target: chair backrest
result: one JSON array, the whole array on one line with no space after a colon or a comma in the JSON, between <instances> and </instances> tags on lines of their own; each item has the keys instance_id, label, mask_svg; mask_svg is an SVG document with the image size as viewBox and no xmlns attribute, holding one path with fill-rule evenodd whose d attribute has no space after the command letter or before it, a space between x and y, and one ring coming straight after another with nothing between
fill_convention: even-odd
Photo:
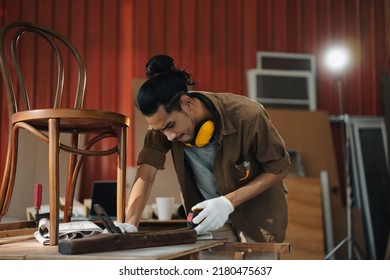
<instances>
[{"instance_id":1,"label":"chair backrest","mask_svg":"<svg viewBox=\"0 0 390 280\"><path fill-rule=\"evenodd\" d=\"M65 46L70 52L74 58L78 67L78 81L74 104L74 108L82 108L83 104L86 80L86 72L85 65L79 53L72 43L64 37L56 32L47 28L33 23L17 21L4 25L0 30L0 69L2 74L4 86L6 92L9 111L11 115L19 111L28 110L32 109L30 103L29 97L23 77L20 65L23 59L20 58L18 46L25 34L33 33L44 39L51 47L56 58L57 64L57 83L54 101L53 108L59 108L61 104L64 82L64 64L63 57L60 50ZM17 99L15 95L14 79L12 77L10 69L14 69L22 98L21 103L24 108L18 108ZM8 58L11 54L11 58L7 59ZM13 68L10 67L12 64Z\"/></svg>"}]
</instances>

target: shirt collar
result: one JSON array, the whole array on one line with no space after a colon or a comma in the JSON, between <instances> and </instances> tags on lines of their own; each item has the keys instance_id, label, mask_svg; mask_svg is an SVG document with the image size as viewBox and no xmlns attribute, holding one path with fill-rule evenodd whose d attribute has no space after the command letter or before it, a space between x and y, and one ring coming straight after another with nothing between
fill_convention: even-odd
<instances>
[{"instance_id":1,"label":"shirt collar","mask_svg":"<svg viewBox=\"0 0 390 280\"><path fill-rule=\"evenodd\" d=\"M222 103L218 95L222 95L224 93L215 93L203 91L192 91L188 93L195 92L199 93L205 96L211 101L218 113L220 117L221 123L221 133L218 133L218 142L219 144L222 140L223 136L229 135L237 132L236 128L230 120Z\"/></svg>"}]
</instances>

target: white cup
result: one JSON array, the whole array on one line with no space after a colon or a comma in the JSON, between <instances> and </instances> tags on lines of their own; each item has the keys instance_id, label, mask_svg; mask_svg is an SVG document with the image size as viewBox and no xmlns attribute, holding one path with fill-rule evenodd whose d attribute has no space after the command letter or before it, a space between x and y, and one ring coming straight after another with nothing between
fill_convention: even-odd
<instances>
[{"instance_id":1,"label":"white cup","mask_svg":"<svg viewBox=\"0 0 390 280\"><path fill-rule=\"evenodd\" d=\"M156 208L157 215L159 220L168 220L172 219L172 215L174 203L174 197L156 197Z\"/></svg>"}]
</instances>

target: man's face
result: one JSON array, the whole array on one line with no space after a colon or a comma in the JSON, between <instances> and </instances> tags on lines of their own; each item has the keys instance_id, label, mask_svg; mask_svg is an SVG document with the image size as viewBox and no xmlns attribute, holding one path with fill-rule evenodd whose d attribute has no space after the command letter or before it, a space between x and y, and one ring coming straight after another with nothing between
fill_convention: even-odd
<instances>
[{"instance_id":1,"label":"man's face","mask_svg":"<svg viewBox=\"0 0 390 280\"><path fill-rule=\"evenodd\" d=\"M174 111L168 114L162 106L160 106L156 113L150 116L145 117L151 129L162 132L166 136L169 141L191 142L194 136L195 121L193 116L190 111L182 107L184 111Z\"/></svg>"}]
</instances>

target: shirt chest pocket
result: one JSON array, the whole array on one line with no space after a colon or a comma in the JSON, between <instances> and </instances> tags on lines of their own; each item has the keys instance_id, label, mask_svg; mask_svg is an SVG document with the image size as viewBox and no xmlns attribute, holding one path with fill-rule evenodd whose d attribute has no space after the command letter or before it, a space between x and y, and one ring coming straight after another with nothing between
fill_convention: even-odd
<instances>
[{"instance_id":1,"label":"shirt chest pocket","mask_svg":"<svg viewBox=\"0 0 390 280\"><path fill-rule=\"evenodd\" d=\"M232 175L234 179L237 183L241 183L244 182L250 177L251 173L251 165L249 161L244 161L235 164L233 169L232 171Z\"/></svg>"}]
</instances>

